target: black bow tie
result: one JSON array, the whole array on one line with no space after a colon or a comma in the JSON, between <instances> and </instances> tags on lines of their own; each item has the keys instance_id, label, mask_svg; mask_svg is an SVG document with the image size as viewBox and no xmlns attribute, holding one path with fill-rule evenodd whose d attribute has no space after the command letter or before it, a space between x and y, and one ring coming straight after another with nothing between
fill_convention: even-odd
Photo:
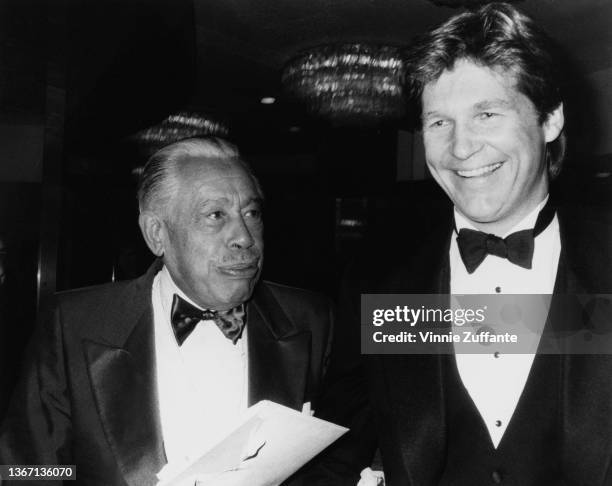
<instances>
[{"instance_id":1,"label":"black bow tie","mask_svg":"<svg viewBox=\"0 0 612 486\"><path fill-rule=\"evenodd\" d=\"M503 239L495 235L469 229L463 227L458 233L457 242L461 257L469 274L473 273L484 260L488 254L494 255L504 258L521 267L528 269L532 268L532 261L534 250L534 240L551 222L555 214L555 210L549 199L539 214L534 228L513 233Z\"/></svg>"},{"instance_id":2,"label":"black bow tie","mask_svg":"<svg viewBox=\"0 0 612 486\"><path fill-rule=\"evenodd\" d=\"M213 320L219 328L223 334L235 344L241 336L245 323L245 310L243 304L226 312L220 312L212 310L201 310L183 299L176 294L174 294L171 313L171 322L174 335L180 347L194 329L200 320Z\"/></svg>"}]
</instances>

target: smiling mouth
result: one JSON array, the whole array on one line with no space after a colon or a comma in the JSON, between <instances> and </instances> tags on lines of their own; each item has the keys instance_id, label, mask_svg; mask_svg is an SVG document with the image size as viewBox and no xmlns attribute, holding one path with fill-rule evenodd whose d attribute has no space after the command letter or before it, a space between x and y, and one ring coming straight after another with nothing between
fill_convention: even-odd
<instances>
[{"instance_id":1,"label":"smiling mouth","mask_svg":"<svg viewBox=\"0 0 612 486\"><path fill-rule=\"evenodd\" d=\"M456 173L460 176L464 178L470 178L486 176L494 172L500 168L505 162L498 162L486 166L471 170L457 170Z\"/></svg>"}]
</instances>

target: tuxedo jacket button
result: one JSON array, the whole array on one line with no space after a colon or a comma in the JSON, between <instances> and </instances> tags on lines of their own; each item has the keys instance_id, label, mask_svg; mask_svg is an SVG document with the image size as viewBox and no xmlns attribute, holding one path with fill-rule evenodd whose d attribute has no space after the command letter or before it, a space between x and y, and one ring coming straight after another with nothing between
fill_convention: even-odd
<instances>
[{"instance_id":1,"label":"tuxedo jacket button","mask_svg":"<svg viewBox=\"0 0 612 486\"><path fill-rule=\"evenodd\" d=\"M492 472L492 479L495 484L501 484L502 482L502 476L500 472L496 470Z\"/></svg>"}]
</instances>

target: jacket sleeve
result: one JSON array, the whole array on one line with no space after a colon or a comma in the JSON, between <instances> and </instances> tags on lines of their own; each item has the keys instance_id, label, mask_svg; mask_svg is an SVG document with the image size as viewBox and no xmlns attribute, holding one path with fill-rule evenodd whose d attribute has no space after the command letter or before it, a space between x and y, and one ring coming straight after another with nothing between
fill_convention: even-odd
<instances>
[{"instance_id":1,"label":"jacket sleeve","mask_svg":"<svg viewBox=\"0 0 612 486\"><path fill-rule=\"evenodd\" d=\"M29 464L49 465L62 464L71 464L70 444L71 420L63 343L63 333L60 308L56 308L49 318L40 325L34 335L29 347L23 371L11 401L8 412L0 429L0 464L24 465Z\"/></svg>"}]
</instances>

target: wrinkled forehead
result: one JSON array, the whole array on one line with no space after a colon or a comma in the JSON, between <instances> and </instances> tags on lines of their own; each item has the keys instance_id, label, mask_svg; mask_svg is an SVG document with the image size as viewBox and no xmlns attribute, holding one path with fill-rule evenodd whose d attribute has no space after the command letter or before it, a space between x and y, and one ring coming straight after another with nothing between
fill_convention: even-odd
<instances>
[{"instance_id":1,"label":"wrinkled forehead","mask_svg":"<svg viewBox=\"0 0 612 486\"><path fill-rule=\"evenodd\" d=\"M232 187L241 192L255 193L247 196L261 196L257 185L255 181L240 159L236 158L226 159L222 159L195 157L188 157L181 161L177 168L177 176L179 185L183 187L195 187L204 186L209 189L214 188L222 189L228 181L232 182Z\"/></svg>"}]
</instances>

